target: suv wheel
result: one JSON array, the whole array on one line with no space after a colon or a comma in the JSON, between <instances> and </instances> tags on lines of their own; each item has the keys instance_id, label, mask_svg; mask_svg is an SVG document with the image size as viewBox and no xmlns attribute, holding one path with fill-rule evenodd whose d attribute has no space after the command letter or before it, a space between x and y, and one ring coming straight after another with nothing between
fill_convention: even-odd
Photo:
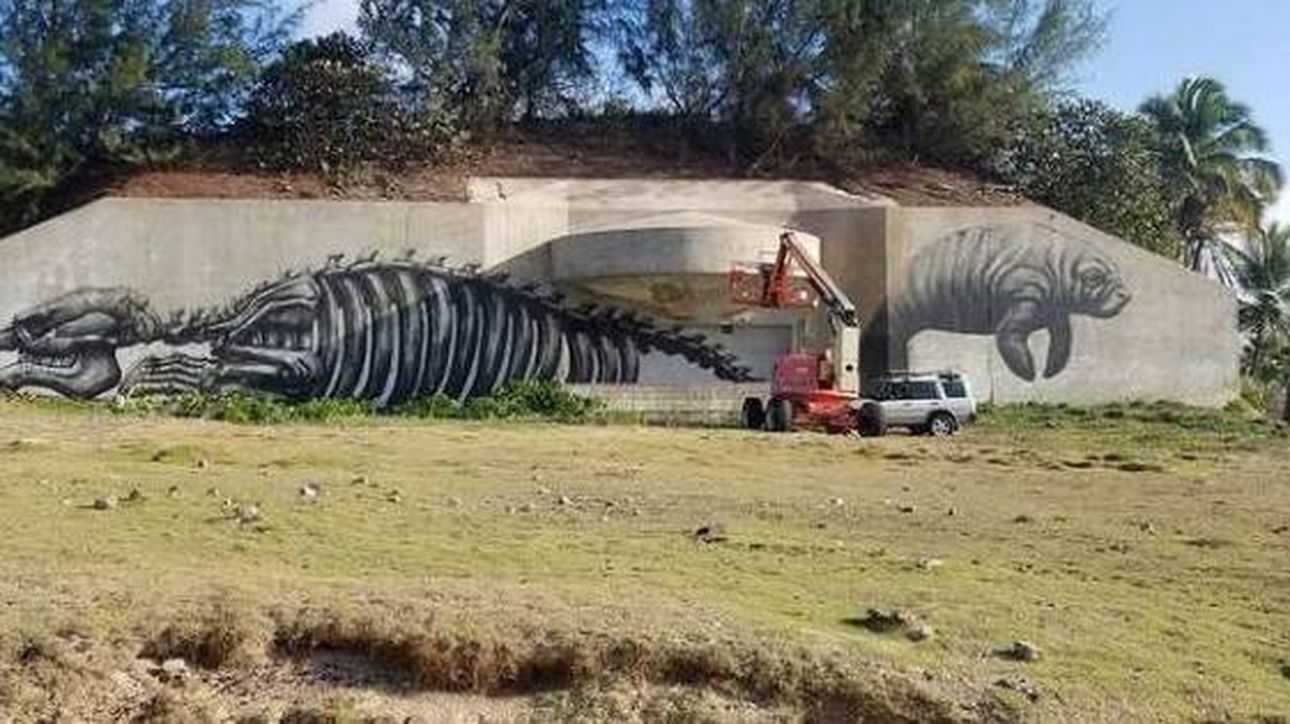
<instances>
[{"instance_id":1,"label":"suv wheel","mask_svg":"<svg viewBox=\"0 0 1290 724\"><path fill-rule=\"evenodd\" d=\"M927 433L933 436L940 437L944 437L954 434L957 429L957 424L953 416L946 412L937 412L930 417L926 426Z\"/></svg>"},{"instance_id":2,"label":"suv wheel","mask_svg":"<svg viewBox=\"0 0 1290 724\"><path fill-rule=\"evenodd\" d=\"M767 429L774 432L787 432L792 431L794 414L792 402L788 399L776 398L771 400L767 412Z\"/></svg>"},{"instance_id":3,"label":"suv wheel","mask_svg":"<svg viewBox=\"0 0 1290 724\"><path fill-rule=\"evenodd\" d=\"M754 397L749 397L744 399L741 415L741 420L744 427L751 430L760 430L764 428L766 421L766 410L760 398Z\"/></svg>"}]
</instances>

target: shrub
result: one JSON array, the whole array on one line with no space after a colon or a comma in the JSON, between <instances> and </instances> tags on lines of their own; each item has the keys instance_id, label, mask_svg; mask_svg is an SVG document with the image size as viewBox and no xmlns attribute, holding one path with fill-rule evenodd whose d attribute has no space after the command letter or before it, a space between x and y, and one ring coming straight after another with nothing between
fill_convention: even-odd
<instances>
[{"instance_id":1,"label":"shrub","mask_svg":"<svg viewBox=\"0 0 1290 724\"><path fill-rule=\"evenodd\" d=\"M533 418L572 423L588 421L603 404L598 400L573 393L557 382L531 380L510 383L492 395L474 398L462 404L442 395L424 397L390 408L379 408L370 401L346 399L318 399L294 401L262 394L237 392L218 394L189 394L166 398L142 398L123 400L114 405L115 411L127 413L162 413L180 417L210 419L239 424L278 424L292 422L323 422L377 416L394 416L427 419L502 419Z\"/></svg>"},{"instance_id":2,"label":"shrub","mask_svg":"<svg viewBox=\"0 0 1290 724\"><path fill-rule=\"evenodd\" d=\"M374 60L365 44L340 31L325 37L301 41L287 48L280 59L268 66L249 99L247 116L241 126L242 135L251 140L251 155L257 163L268 168L318 171L335 178L342 177L369 163L397 172L411 163L429 160L453 141L452 124L445 119L412 110L398 92L389 72Z\"/></svg>"}]
</instances>

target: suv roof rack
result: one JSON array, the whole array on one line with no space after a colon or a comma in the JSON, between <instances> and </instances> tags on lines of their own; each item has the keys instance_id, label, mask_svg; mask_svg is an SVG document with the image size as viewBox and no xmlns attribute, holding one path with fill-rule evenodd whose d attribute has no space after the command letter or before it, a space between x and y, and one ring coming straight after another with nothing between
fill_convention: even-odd
<instances>
[{"instance_id":1,"label":"suv roof rack","mask_svg":"<svg viewBox=\"0 0 1290 724\"><path fill-rule=\"evenodd\" d=\"M876 376L880 378L885 377L903 377L926 376L935 376L945 378L955 378L962 377L963 373L948 369L946 370L925 370L921 371L911 370L891 370Z\"/></svg>"}]
</instances>

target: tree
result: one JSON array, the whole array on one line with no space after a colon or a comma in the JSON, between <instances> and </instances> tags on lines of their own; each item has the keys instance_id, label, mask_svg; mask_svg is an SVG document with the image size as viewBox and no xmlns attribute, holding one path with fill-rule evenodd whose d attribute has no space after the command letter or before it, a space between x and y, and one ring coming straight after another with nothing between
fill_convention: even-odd
<instances>
[{"instance_id":1,"label":"tree","mask_svg":"<svg viewBox=\"0 0 1290 724\"><path fill-rule=\"evenodd\" d=\"M30 220L45 196L78 174L165 157L188 135L213 133L231 122L265 57L276 51L291 29L295 17L280 17L272 0L209 0L197 3L180 0L10 0L0 5L0 195L12 223Z\"/></svg>"},{"instance_id":2,"label":"tree","mask_svg":"<svg viewBox=\"0 0 1290 724\"><path fill-rule=\"evenodd\" d=\"M825 37L815 98L816 123L829 147L860 142L891 150L908 159L922 159L980 168L1029 113L1047 106L1050 93L1059 87L1069 69L1098 45L1104 31L1104 19L1088 0L910 0L894 3L871 0L829 0L824 3Z\"/></svg>"},{"instance_id":3,"label":"tree","mask_svg":"<svg viewBox=\"0 0 1290 724\"><path fill-rule=\"evenodd\" d=\"M663 107L693 128L714 123L729 131L722 137L733 156L763 158L779 150L791 131L804 126L809 114L809 92L822 39L818 0L643 0L620 5L616 18L619 58L626 75L645 95L649 104Z\"/></svg>"},{"instance_id":4,"label":"tree","mask_svg":"<svg viewBox=\"0 0 1290 724\"><path fill-rule=\"evenodd\" d=\"M726 95L711 31L702 17L703 8L685 0L642 0L623 9L615 18L618 59L627 75L646 96L650 105L661 105L679 118L691 120L715 120Z\"/></svg>"},{"instance_id":5,"label":"tree","mask_svg":"<svg viewBox=\"0 0 1290 724\"><path fill-rule=\"evenodd\" d=\"M246 120L238 128L258 162L271 168L319 171L328 176L341 177L367 162L396 170L412 160L422 160L435 149L436 131L446 130L429 122L429 117L404 106L386 69L374 61L364 44L340 31L325 37L300 41L287 48L279 59L266 68L248 103Z\"/></svg>"},{"instance_id":6,"label":"tree","mask_svg":"<svg viewBox=\"0 0 1290 724\"><path fill-rule=\"evenodd\" d=\"M1246 373L1267 379L1270 363L1282 357L1290 344L1290 227L1273 223L1253 236L1245 248L1228 245L1226 251L1232 262L1238 284L1240 304L1239 315L1240 326L1247 338Z\"/></svg>"},{"instance_id":7,"label":"tree","mask_svg":"<svg viewBox=\"0 0 1290 724\"><path fill-rule=\"evenodd\" d=\"M1120 113L1099 102L1084 100L1060 104L1055 110L1041 112L1018 130L993 164L995 173L1027 196L1135 244L1170 257L1177 257L1180 242L1175 222L1173 189L1163 172L1154 126L1141 117Z\"/></svg>"},{"instance_id":8,"label":"tree","mask_svg":"<svg viewBox=\"0 0 1290 724\"><path fill-rule=\"evenodd\" d=\"M1193 271L1201 271L1221 258L1220 233L1225 225L1247 230L1256 230L1263 208L1274 199L1282 184L1281 170L1274 162L1260 155L1269 146L1265 132L1253 122L1248 108L1231 100L1222 84L1214 79L1201 77L1184 79L1172 94L1150 98L1141 107L1141 112L1155 124L1159 134L1166 173L1183 185L1182 199L1177 212L1177 222L1184 241L1182 262Z\"/></svg>"},{"instance_id":9,"label":"tree","mask_svg":"<svg viewBox=\"0 0 1290 724\"><path fill-rule=\"evenodd\" d=\"M1099 12L1094 4L1085 0L987 0L985 11L986 23L995 39L991 60L995 66L1033 87L1048 90L1061 85L1073 67L1101 45L1107 26L1107 14Z\"/></svg>"},{"instance_id":10,"label":"tree","mask_svg":"<svg viewBox=\"0 0 1290 724\"><path fill-rule=\"evenodd\" d=\"M569 106L595 71L590 46L605 0L571 0L563 2L492 0L362 0L358 25L375 46L410 74L426 107L446 109L458 115L473 130L490 131L509 121L553 114Z\"/></svg>"}]
</instances>

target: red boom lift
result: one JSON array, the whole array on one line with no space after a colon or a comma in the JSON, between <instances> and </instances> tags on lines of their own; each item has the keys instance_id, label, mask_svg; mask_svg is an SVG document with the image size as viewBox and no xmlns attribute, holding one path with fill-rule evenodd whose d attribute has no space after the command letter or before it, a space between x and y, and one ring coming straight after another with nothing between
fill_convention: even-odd
<instances>
[{"instance_id":1,"label":"red boom lift","mask_svg":"<svg viewBox=\"0 0 1290 724\"><path fill-rule=\"evenodd\" d=\"M801 335L797 329L794 334L794 351L775 359L770 399L747 397L743 404L743 423L748 428L788 431L800 426L822 428L832 432L856 431L863 435L882 435L885 431L885 422L880 404L859 399L860 376L859 369L860 328L854 303L804 249L790 231L780 236L775 262L735 266L729 275L732 295L735 302L770 309L791 309L815 306L817 299L826 309L833 343L827 349L812 351L797 349ZM808 287L802 287L794 268L803 271Z\"/></svg>"}]
</instances>

